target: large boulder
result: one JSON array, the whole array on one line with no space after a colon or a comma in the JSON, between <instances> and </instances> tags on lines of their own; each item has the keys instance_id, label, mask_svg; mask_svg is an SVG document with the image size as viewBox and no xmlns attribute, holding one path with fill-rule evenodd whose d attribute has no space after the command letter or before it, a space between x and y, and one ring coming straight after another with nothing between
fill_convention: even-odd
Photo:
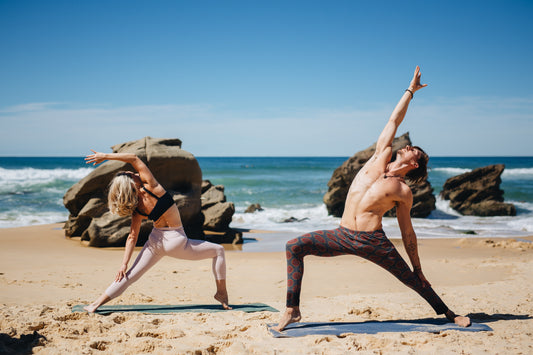
<instances>
[{"instance_id":1,"label":"large boulder","mask_svg":"<svg viewBox=\"0 0 533 355\"><path fill-rule=\"evenodd\" d=\"M444 200L450 200L450 207L464 215L487 216L512 216L516 215L516 209L513 204L505 203L503 197L504 191L500 189L501 177L505 167L503 164L497 164L475 169L469 172L450 178L446 181L440 194Z\"/></svg>"},{"instance_id":2,"label":"large boulder","mask_svg":"<svg viewBox=\"0 0 533 355\"><path fill-rule=\"evenodd\" d=\"M179 209L186 233L197 236L203 236L201 206L201 196L202 174L199 164L192 154L181 149L181 141L177 139L159 139L147 137L138 140L112 146L113 153L134 153L145 162L158 181L171 194ZM70 214L69 218L64 227L66 235L70 237L80 236L84 240L88 240L90 246L115 246L124 245L129 231L130 217L118 217L108 212L106 190L110 182L117 172L125 170L134 170L131 165L118 161L106 161L69 189L64 196L63 201ZM138 241L139 246L146 241L152 226L152 221L144 221L141 230Z\"/></svg>"},{"instance_id":3,"label":"large boulder","mask_svg":"<svg viewBox=\"0 0 533 355\"><path fill-rule=\"evenodd\" d=\"M355 154L334 171L332 176L328 184L328 191L324 196L323 200L326 205L329 214L337 217L341 217L344 211L344 207L347 194L354 177L375 152L376 144L376 143L366 149ZM428 216L435 208L435 199L432 188L429 181L425 180L417 185L408 183L413 192L413 207L411 210L411 216L423 218ZM392 160L395 159L397 151L407 145L411 145L409 133L408 133L394 139L392 144L393 152ZM395 209L390 210L385 216L395 216Z\"/></svg>"}]
</instances>

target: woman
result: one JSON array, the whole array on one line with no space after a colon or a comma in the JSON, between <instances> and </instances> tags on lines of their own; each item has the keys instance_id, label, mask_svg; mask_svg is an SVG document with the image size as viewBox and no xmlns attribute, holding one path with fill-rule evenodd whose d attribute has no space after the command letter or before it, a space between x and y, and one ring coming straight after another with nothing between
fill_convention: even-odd
<instances>
[{"instance_id":1,"label":"woman","mask_svg":"<svg viewBox=\"0 0 533 355\"><path fill-rule=\"evenodd\" d=\"M215 278L217 291L213 298L219 301L224 309L231 309L228 304L228 296L226 286L226 275L225 254L222 246L205 241L190 239L185 234L178 209L171 196L156 180L147 166L135 154L121 153L104 154L91 150L94 154L87 155L85 159L87 164L95 165L107 160L116 160L131 164L137 172L119 172L113 179L109 187L108 200L108 206L111 212L120 216L131 216L132 220L130 231L126 242L125 251L122 264L116 275L115 280L98 299L83 309L89 312L93 312L101 306L122 293L165 255L177 258L190 260L213 259L212 267ZM142 219L153 219L154 227L147 241L129 271L128 265L137 241Z\"/></svg>"}]
</instances>

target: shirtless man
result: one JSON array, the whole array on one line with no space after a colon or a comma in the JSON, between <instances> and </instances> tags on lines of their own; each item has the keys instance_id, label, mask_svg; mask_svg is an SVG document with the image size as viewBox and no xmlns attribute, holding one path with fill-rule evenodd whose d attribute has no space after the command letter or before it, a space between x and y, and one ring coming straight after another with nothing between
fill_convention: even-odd
<instances>
[{"instance_id":1,"label":"shirtless man","mask_svg":"<svg viewBox=\"0 0 533 355\"><path fill-rule=\"evenodd\" d=\"M396 160L391 162L392 152L392 143L398 127L402 122L414 93L427 85L420 83L420 69L417 65L412 81L395 108L377 141L375 153L362 168L353 180L346 199L344 211L339 228L332 230L315 231L289 241L286 245L287 267L287 308L275 330L282 331L288 324L300 321L301 317L299 306L300 293L303 274L303 259L305 255L332 256L351 254L363 257L386 269L406 285L421 295L433 308L437 314L445 314L448 320L464 327L470 326L469 317L458 316L448 308L434 291L422 271L417 249L417 239L411 222L410 213L413 201L412 193L404 179L419 182L427 176L427 165L428 157L424 151L418 147L407 146L397 152ZM386 236L382 228L382 218L385 213L395 206L403 242L413 268L412 271Z\"/></svg>"}]
</instances>

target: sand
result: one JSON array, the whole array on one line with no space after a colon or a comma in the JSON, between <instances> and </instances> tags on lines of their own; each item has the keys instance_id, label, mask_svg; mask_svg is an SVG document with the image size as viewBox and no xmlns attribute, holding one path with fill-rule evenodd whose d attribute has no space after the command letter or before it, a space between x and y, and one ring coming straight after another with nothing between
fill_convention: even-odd
<instances>
[{"instance_id":1,"label":"sand","mask_svg":"<svg viewBox=\"0 0 533 355\"><path fill-rule=\"evenodd\" d=\"M0 229L0 352L52 354L129 354L144 353L167 354L340 354L358 352L365 354L387 353L414 354L533 354L533 243L522 240L502 239L461 239L419 240L419 247L424 273L449 307L457 313L469 315L476 322L490 326L494 331L482 332L447 331L434 334L421 332L362 334L346 334L339 336L308 336L300 338L275 339L268 332L265 324L278 322L281 313L266 312L248 313L243 312L152 314L127 313L105 316L71 312L72 305L91 302L109 285L121 261L123 250L119 248L98 249L87 247L78 241L64 238L61 224ZM301 307L304 321L324 322L331 321L401 320L438 318L424 300L380 268L360 258L341 256L333 258L307 257ZM210 261L188 261L165 258L120 297L109 304L216 304L212 297L215 291ZM253 253L227 250L229 303L238 304L263 302L283 311L285 296L285 260L283 252ZM402 255L406 256L400 241L394 241Z\"/></svg>"}]
</instances>

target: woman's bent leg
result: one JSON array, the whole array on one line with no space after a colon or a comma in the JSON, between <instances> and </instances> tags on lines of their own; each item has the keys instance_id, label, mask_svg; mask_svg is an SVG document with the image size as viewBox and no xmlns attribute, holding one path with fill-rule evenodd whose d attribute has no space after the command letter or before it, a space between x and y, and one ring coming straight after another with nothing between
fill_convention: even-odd
<instances>
[{"instance_id":1,"label":"woman's bent leg","mask_svg":"<svg viewBox=\"0 0 533 355\"><path fill-rule=\"evenodd\" d=\"M215 277L216 286L217 290L214 298L222 304L223 308L228 309L232 309L228 304L228 295L226 285L226 266L224 249L221 245L201 240L188 239L181 228L176 230L168 231L167 236L164 243L165 255L187 260L200 260L212 258L212 270Z\"/></svg>"}]
</instances>

